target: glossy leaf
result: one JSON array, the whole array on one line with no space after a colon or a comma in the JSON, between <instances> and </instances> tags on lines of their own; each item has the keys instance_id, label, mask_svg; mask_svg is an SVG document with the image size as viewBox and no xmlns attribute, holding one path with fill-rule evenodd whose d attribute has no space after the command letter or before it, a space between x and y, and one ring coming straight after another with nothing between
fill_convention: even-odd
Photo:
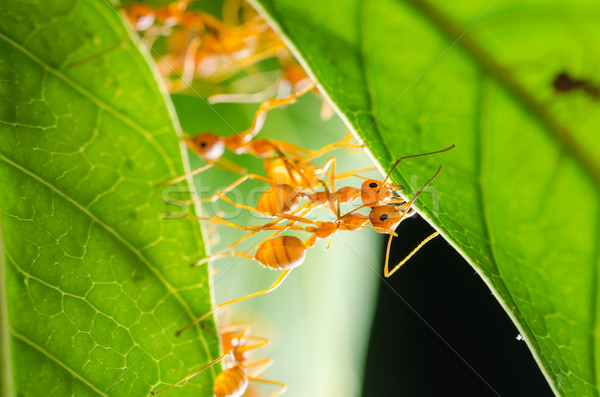
<instances>
[{"instance_id":1,"label":"glossy leaf","mask_svg":"<svg viewBox=\"0 0 600 397\"><path fill-rule=\"evenodd\" d=\"M440 176L419 200L419 208L476 269L518 327L555 393L567 396L598 395L600 319L598 311L600 188L598 80L594 74L600 37L597 4L585 2L549 2L483 1L464 3L433 1L329 1L255 0L258 7L286 37L318 83L356 133L362 138L385 171L399 156L437 150L456 143L456 149L443 155L406 161L393 173L393 181L409 186L408 195L433 175L439 163L444 165ZM564 85L556 83L562 73L571 79Z\"/></svg>"},{"instance_id":2,"label":"glossy leaf","mask_svg":"<svg viewBox=\"0 0 600 397\"><path fill-rule=\"evenodd\" d=\"M1 293L2 311L1 331L2 395L143 395L180 379L218 355L217 335L196 328L177 338L174 332L211 307L207 269L191 269L188 264L202 257L204 250L199 224L189 221L161 219L167 208L157 184L184 172L178 128L170 103L158 87L154 74L118 15L105 1L75 0L37 3L9 2L0 7L0 201L2 241ZM169 393L211 396L215 367L188 383L185 389L174 389Z\"/></svg>"}]
</instances>

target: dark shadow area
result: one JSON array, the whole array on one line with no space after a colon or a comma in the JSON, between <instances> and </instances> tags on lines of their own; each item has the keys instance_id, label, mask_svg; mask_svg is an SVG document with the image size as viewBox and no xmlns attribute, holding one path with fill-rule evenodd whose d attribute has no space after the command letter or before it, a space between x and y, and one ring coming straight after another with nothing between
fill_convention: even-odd
<instances>
[{"instance_id":1,"label":"dark shadow area","mask_svg":"<svg viewBox=\"0 0 600 397\"><path fill-rule=\"evenodd\" d=\"M380 282L378 301L369 344L362 396L383 396L553 396L551 390L537 366L524 341L518 340L518 331L481 279L454 249L440 237L436 237L390 278ZM434 230L427 223L417 216L403 222L397 231L399 235L392 247L390 263L395 265Z\"/></svg>"}]
</instances>

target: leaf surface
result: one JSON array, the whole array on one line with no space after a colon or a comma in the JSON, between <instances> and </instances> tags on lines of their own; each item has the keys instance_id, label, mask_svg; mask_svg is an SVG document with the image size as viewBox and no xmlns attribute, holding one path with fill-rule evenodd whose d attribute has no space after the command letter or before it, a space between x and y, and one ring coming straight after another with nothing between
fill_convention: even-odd
<instances>
[{"instance_id":1,"label":"leaf surface","mask_svg":"<svg viewBox=\"0 0 600 397\"><path fill-rule=\"evenodd\" d=\"M594 73L600 39L599 6L589 2L550 2L482 1L457 4L439 1L398 0L330 1L255 0L256 4L293 46L298 56L353 130L364 139L374 157L386 172L399 156L435 151L456 143L456 149L443 155L407 160L393 172L393 180L408 187L409 196L434 174L439 163L444 168L431 187L419 198L418 207L476 269L518 327L555 393L567 396L598 395L598 379L600 375L600 335L598 305L600 208L600 161L596 151L600 146L597 77ZM562 71L580 84L574 88L561 91L553 86Z\"/></svg>"},{"instance_id":2,"label":"leaf surface","mask_svg":"<svg viewBox=\"0 0 600 397\"><path fill-rule=\"evenodd\" d=\"M103 1L75 0L37 3L11 2L0 8L0 199L2 246L0 288L3 314L1 325L2 395L148 395L150 391L178 380L219 355L216 335L196 327L178 339L174 332L211 307L207 269L191 269L189 264L205 255L199 224L194 222L161 219L167 208L163 200L169 192L155 185L184 172L178 126L169 101L157 85L154 73L128 33L119 15ZM211 396L215 367L170 394Z\"/></svg>"}]
</instances>

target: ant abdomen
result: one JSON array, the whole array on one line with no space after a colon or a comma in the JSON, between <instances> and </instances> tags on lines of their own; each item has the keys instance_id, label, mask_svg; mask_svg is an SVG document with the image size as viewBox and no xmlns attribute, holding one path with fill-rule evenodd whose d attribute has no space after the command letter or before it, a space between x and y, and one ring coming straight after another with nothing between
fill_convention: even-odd
<instances>
[{"instance_id":1,"label":"ant abdomen","mask_svg":"<svg viewBox=\"0 0 600 397\"><path fill-rule=\"evenodd\" d=\"M260 244L255 255L255 259L264 266L276 270L287 270L292 269L302 264L305 258L307 247L301 240L293 236L281 236L267 240Z\"/></svg>"},{"instance_id":2,"label":"ant abdomen","mask_svg":"<svg viewBox=\"0 0 600 397\"><path fill-rule=\"evenodd\" d=\"M284 214L288 214L295 210L298 206L300 201L300 196L298 191L290 185L284 184L280 184L271 187L264 192L260 197L256 207L258 210L275 214L283 213Z\"/></svg>"},{"instance_id":3,"label":"ant abdomen","mask_svg":"<svg viewBox=\"0 0 600 397\"><path fill-rule=\"evenodd\" d=\"M236 365L231 368L221 372L215 379L213 391L216 397L238 397L243 395L247 388L249 383L248 378L244 370L240 367Z\"/></svg>"}]
</instances>

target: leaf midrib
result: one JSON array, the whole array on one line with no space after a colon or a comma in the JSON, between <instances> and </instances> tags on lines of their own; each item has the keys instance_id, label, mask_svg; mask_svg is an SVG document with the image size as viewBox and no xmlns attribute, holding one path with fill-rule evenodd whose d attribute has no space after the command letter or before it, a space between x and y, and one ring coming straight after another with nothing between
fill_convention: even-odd
<instances>
[{"instance_id":1,"label":"leaf midrib","mask_svg":"<svg viewBox=\"0 0 600 397\"><path fill-rule=\"evenodd\" d=\"M497 79L500 83L524 108L528 109L545 128L542 128L566 148L579 163L593 181L597 190L600 190L600 167L574 137L570 130L562 124L533 96L497 62L467 33L460 27L433 6L422 0L406 0L406 2L428 19L434 27L451 40L454 40L464 34L461 38L457 42L465 51L469 55L474 59L475 63L490 75Z\"/></svg>"},{"instance_id":2,"label":"leaf midrib","mask_svg":"<svg viewBox=\"0 0 600 397\"><path fill-rule=\"evenodd\" d=\"M377 111L374 104L377 103L374 99L376 95L375 85L372 80L373 80L372 74L367 70L368 66L368 61L366 57L366 53L368 49L372 39L367 25L369 21L368 17L363 17L366 15L370 15L368 5L370 1L360 0L359 7L363 16L361 19L359 26L360 32L359 36L360 64L360 70L366 85L367 101L369 109L369 115L373 122L369 128L362 133L366 134L369 130L374 129L382 143L382 145L387 153L389 161L394 161L392 152L386 141L385 137L380 128L378 123L379 119L376 118ZM395 106L395 102L391 105L391 106Z\"/></svg>"}]
</instances>

